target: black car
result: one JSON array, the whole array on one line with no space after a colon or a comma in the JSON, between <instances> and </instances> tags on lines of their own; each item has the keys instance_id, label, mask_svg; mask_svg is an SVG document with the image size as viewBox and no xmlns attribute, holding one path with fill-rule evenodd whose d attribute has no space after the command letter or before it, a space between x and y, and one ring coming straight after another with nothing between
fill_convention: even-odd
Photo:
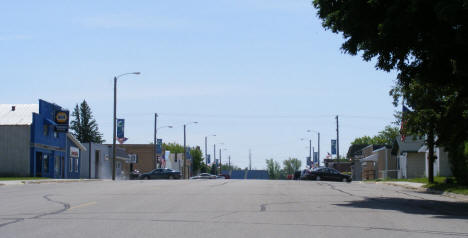
<instances>
[{"instance_id":1,"label":"black car","mask_svg":"<svg viewBox=\"0 0 468 238\"><path fill-rule=\"evenodd\" d=\"M181 177L181 173L178 171L177 171L170 169L164 168L160 168L158 169L154 169L153 171L145 173L140 174L138 178L141 179L147 180L150 179L180 179Z\"/></svg>"},{"instance_id":2,"label":"black car","mask_svg":"<svg viewBox=\"0 0 468 238\"><path fill-rule=\"evenodd\" d=\"M348 175L343 174L336 170L332 168L329 168L324 167L320 168L316 168L315 170L311 171L303 176L302 179L307 180L314 180L321 181L319 180L336 181L351 182L352 178Z\"/></svg>"}]
</instances>

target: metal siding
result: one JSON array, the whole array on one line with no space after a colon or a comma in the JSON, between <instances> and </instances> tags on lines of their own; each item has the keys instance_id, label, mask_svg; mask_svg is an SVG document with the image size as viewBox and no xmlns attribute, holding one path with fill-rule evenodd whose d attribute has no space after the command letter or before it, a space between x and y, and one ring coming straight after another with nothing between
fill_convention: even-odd
<instances>
[{"instance_id":1,"label":"metal siding","mask_svg":"<svg viewBox=\"0 0 468 238\"><path fill-rule=\"evenodd\" d=\"M30 176L30 126L26 125L2 125L0 128L0 176Z\"/></svg>"}]
</instances>

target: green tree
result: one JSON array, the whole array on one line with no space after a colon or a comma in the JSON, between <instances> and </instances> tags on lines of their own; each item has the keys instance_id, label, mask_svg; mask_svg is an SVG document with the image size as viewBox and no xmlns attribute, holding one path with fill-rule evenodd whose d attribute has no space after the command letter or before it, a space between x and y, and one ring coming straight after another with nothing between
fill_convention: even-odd
<instances>
[{"instance_id":1,"label":"green tree","mask_svg":"<svg viewBox=\"0 0 468 238\"><path fill-rule=\"evenodd\" d=\"M379 132L378 135L372 137L368 136L359 137L354 140L351 144L352 145L372 145L370 144L379 145L391 145L396 137L399 135L399 129L398 127L386 126L385 129Z\"/></svg>"},{"instance_id":2,"label":"green tree","mask_svg":"<svg viewBox=\"0 0 468 238\"><path fill-rule=\"evenodd\" d=\"M72 114L73 118L70 124L71 124L70 129L73 131L71 132L80 142L84 143L86 142L103 143L104 141L102 135L99 131L97 123L93 117L91 109L85 100L79 105L77 103Z\"/></svg>"},{"instance_id":3,"label":"green tree","mask_svg":"<svg viewBox=\"0 0 468 238\"><path fill-rule=\"evenodd\" d=\"M290 158L288 159L283 161L283 168L286 174L291 175L289 174L294 174L294 172L300 169L302 164L301 160L300 160L296 158Z\"/></svg>"},{"instance_id":4,"label":"green tree","mask_svg":"<svg viewBox=\"0 0 468 238\"><path fill-rule=\"evenodd\" d=\"M360 53L366 62L376 58L376 68L385 71L395 70L398 72L396 84L390 93L394 98L394 105L398 105L401 97L412 110L401 118L406 122L408 133L427 136L426 143L429 149L429 181L433 182L432 172L433 148L436 143L448 149L451 161L460 160L460 164L467 164L468 156L455 156L463 153L456 153L463 150L468 139L468 88L466 83L468 78L468 32L467 23L468 9L466 0L408 0L404 1L364 0L351 0L347 1L333 0L314 0L313 4L318 10L318 15L323 21L323 26L337 33L342 33L345 40L341 47L344 52L353 55ZM463 182L468 183L468 168L464 172L464 177L456 175Z\"/></svg>"},{"instance_id":5,"label":"green tree","mask_svg":"<svg viewBox=\"0 0 468 238\"><path fill-rule=\"evenodd\" d=\"M267 159L266 161L268 174L271 180L272 179L279 179L281 175L281 169L280 164L276 161L272 159Z\"/></svg>"},{"instance_id":6,"label":"green tree","mask_svg":"<svg viewBox=\"0 0 468 238\"><path fill-rule=\"evenodd\" d=\"M176 143L163 143L162 148L166 151L170 151L172 153L183 153L184 151L184 146Z\"/></svg>"},{"instance_id":7,"label":"green tree","mask_svg":"<svg viewBox=\"0 0 468 238\"><path fill-rule=\"evenodd\" d=\"M230 165L226 164L222 164L222 171L238 170L241 170L241 168L232 164Z\"/></svg>"},{"instance_id":8,"label":"green tree","mask_svg":"<svg viewBox=\"0 0 468 238\"><path fill-rule=\"evenodd\" d=\"M202 168L203 162L203 157L202 153L200 149L201 148L197 146L197 147L191 149L190 152L192 159L192 172L196 173L197 172Z\"/></svg>"}]
</instances>

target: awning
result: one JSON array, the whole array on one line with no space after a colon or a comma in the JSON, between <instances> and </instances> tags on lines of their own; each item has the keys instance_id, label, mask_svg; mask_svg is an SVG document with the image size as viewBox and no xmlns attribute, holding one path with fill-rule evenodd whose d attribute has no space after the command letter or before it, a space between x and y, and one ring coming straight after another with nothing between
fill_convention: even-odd
<instances>
[{"instance_id":1,"label":"awning","mask_svg":"<svg viewBox=\"0 0 468 238\"><path fill-rule=\"evenodd\" d=\"M49 119L45 119L45 123L49 125L56 126L57 124L53 121Z\"/></svg>"},{"instance_id":2,"label":"awning","mask_svg":"<svg viewBox=\"0 0 468 238\"><path fill-rule=\"evenodd\" d=\"M362 162L377 162L378 158L377 154L372 154L374 155L371 155L360 160Z\"/></svg>"},{"instance_id":3,"label":"awning","mask_svg":"<svg viewBox=\"0 0 468 238\"><path fill-rule=\"evenodd\" d=\"M67 136L73 144L74 144L82 151L87 151L86 147L85 147L70 133L65 134L67 135Z\"/></svg>"}]
</instances>

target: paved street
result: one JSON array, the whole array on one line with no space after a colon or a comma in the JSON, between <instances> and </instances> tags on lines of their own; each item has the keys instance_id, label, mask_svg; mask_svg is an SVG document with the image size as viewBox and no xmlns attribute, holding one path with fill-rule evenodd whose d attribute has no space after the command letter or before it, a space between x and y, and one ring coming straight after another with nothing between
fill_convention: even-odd
<instances>
[{"instance_id":1,"label":"paved street","mask_svg":"<svg viewBox=\"0 0 468 238\"><path fill-rule=\"evenodd\" d=\"M443 196L428 194L409 189L381 184L317 182L313 181L269 181L235 180L173 181L99 181L67 183L12 185L0 186L0 238L16 237L155 237L336 237L468 237L468 204Z\"/></svg>"}]
</instances>

